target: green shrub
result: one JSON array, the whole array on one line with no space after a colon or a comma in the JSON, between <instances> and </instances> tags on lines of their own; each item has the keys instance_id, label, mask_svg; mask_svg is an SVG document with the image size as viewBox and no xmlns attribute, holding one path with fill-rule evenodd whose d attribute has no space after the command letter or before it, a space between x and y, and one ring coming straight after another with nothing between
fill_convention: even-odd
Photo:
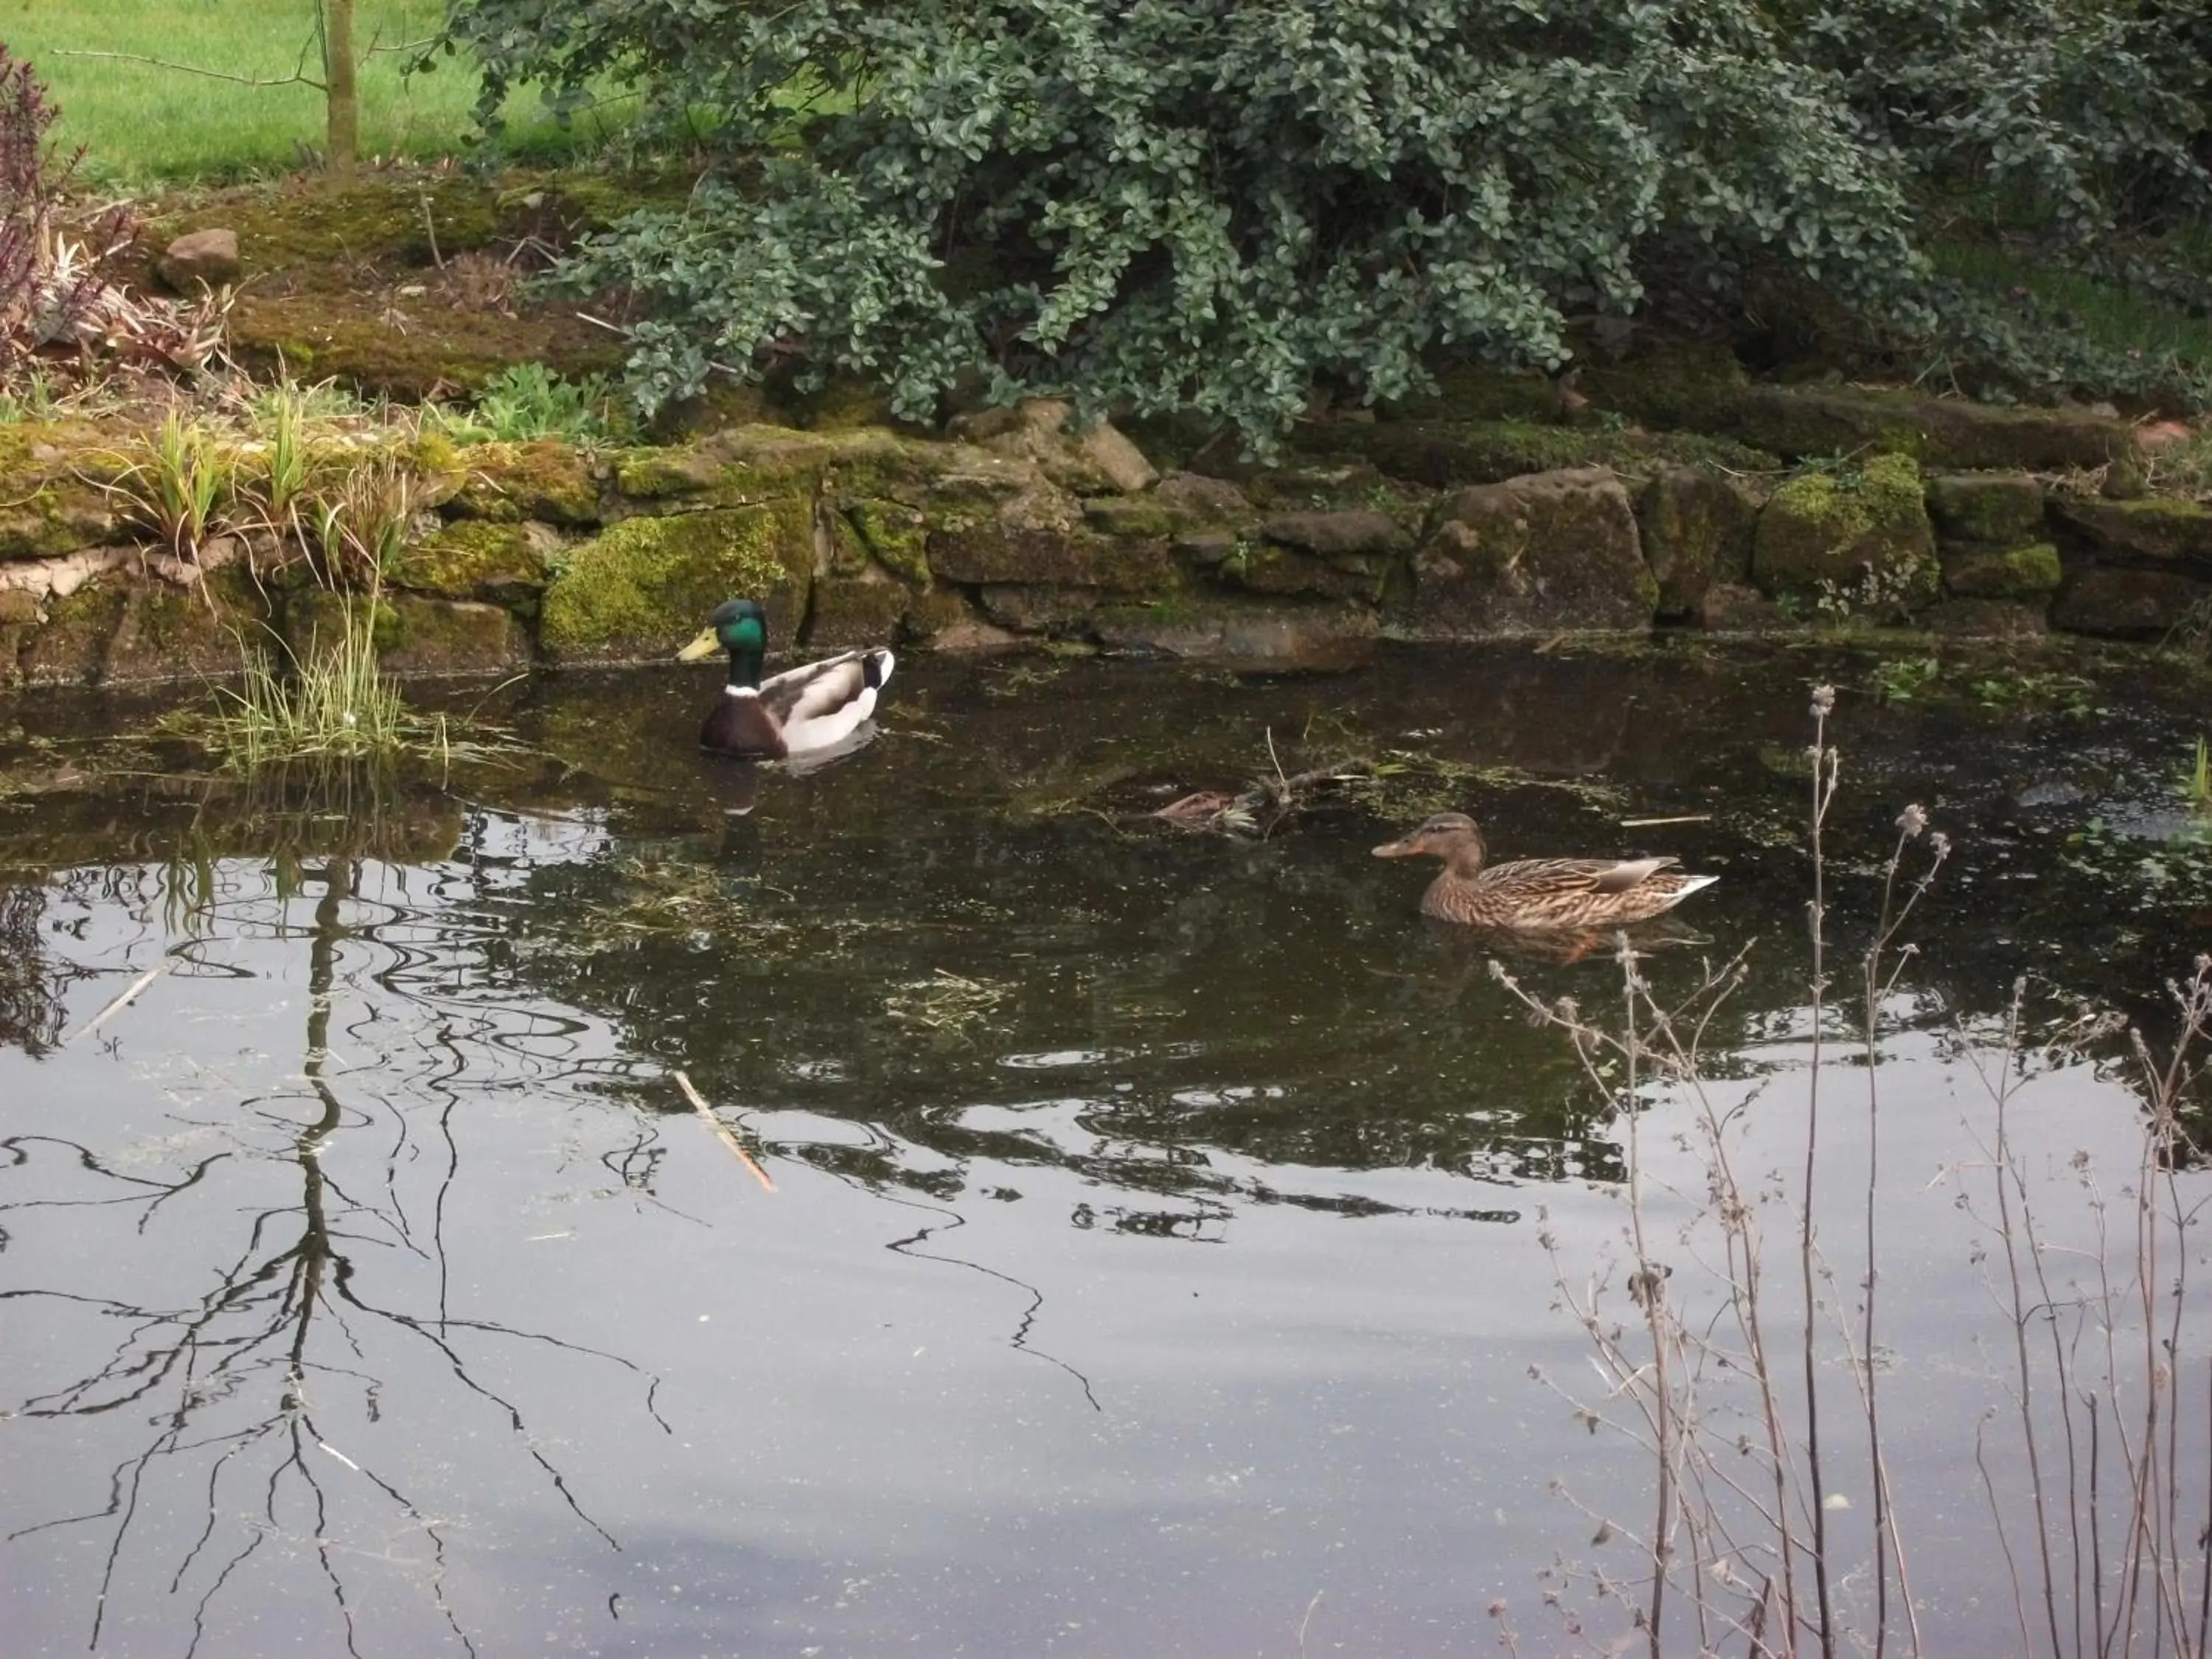
<instances>
[{"instance_id":1,"label":"green shrub","mask_svg":"<svg viewBox=\"0 0 2212 1659\"><path fill-rule=\"evenodd\" d=\"M1568 314L1635 310L1645 255L1723 289L1747 260L1775 259L1856 300L1899 307L1917 269L1901 173L1887 148L1868 143L1828 76L1793 58L1750 0L1692 0L1667 9L1540 0L1492 8L1449 0L1364 0L1273 6L1223 0L455 0L452 29L486 64L488 111L514 81L539 78L557 106L612 79L638 87L648 118L714 118L707 139L730 165L679 213L642 213L583 249L568 272L577 288L623 283L647 302L635 335L634 384L648 408L696 392L715 366L750 377L793 359L803 380L849 369L884 381L902 415L927 418L955 386L1005 399L1022 389L1072 391L1085 411L1197 410L1262 439L1283 430L1321 382L1370 400L1427 390L1423 358L1440 347L1504 363L1562 362Z\"/></svg>"},{"instance_id":2,"label":"green shrub","mask_svg":"<svg viewBox=\"0 0 2212 1659\"><path fill-rule=\"evenodd\" d=\"M1571 354L1565 319L1636 313L1655 279L1701 302L1732 303L1754 276L1808 280L1895 339L1941 336L1913 228L1929 191L2013 203L2087 248L2106 228L2203 210L2205 66L2183 0L2096 8L2066 0L1689 0L1662 7L1534 0L1492 6L1441 0L453 0L449 31L483 61L488 123L513 85L535 79L560 111L616 82L638 90L644 121L704 143L714 166L683 211L641 212L579 250L563 279L580 292L617 284L638 297L631 383L646 410L698 393L710 374L793 374L803 392L839 370L882 382L902 416L933 418L945 398L1072 392L1082 415L1194 410L1268 443L1304 410L1316 386L1367 402L1426 392L1437 356L1555 368Z\"/></svg>"}]
</instances>

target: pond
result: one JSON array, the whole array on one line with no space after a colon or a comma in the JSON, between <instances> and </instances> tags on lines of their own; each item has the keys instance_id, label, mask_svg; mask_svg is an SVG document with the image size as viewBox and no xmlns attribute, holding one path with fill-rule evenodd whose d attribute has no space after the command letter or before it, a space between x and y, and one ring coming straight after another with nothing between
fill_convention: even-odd
<instances>
[{"instance_id":1,"label":"pond","mask_svg":"<svg viewBox=\"0 0 2212 1659\"><path fill-rule=\"evenodd\" d=\"M1813 1285L1827 1465L1784 1505L1796 1535L1830 1526L1838 1620L1905 1627L1866 1572L1874 1508L1853 1341L1871 1216L1882 1297L1873 1367L1913 1612L1929 1652L1996 1655L2047 1645L2029 1499L2046 1497L2060 1549L2092 1484L2039 1391L2039 1476L2022 1450L2019 1328L2082 1387L2141 1384L2142 1296L2130 1285L2148 1098L2118 1030L2069 1023L2116 1010L2162 1054L2183 1024L2165 989L2212 939L2212 859L2186 799L2195 694L2137 671L1960 672L1903 686L1862 658L1692 649L1401 652L1335 678L1241 680L1177 667L1044 659L902 662L873 744L812 775L743 776L691 747L704 683L678 673L556 678L501 691L481 711L498 730L428 775L210 775L127 706L26 702L0 738L0 1606L9 1654L1445 1654L1628 1632L1654 1498L1653 1459L1587 1416L1632 1422L1638 1395L1610 1386L1600 1340L1639 1340L1626 1230L1641 1220L1711 1373L1695 1432L1729 1449L1761 1419L1716 1358L1737 1347L1700 1113L1722 1111L1760 1224L1774 1330ZM1599 1079L1488 970L1609 1022L1623 1000L1612 946L1528 951L1423 923L1420 871L1368 848L1441 806L1479 812L1498 855L1668 854L1716 876L1642 962L1662 1002L1748 946L1741 982L1703 1029L1698 1076ZM2163 1232L2149 1312L2176 1339L2168 1462L2178 1536L2203 1517L2208 1371L2197 1232ZM1917 801L1953 849L1887 958L1874 1066L1850 1032L1896 816ZM1817 1027L1808 1003L1808 692L1834 680L1842 781L1826 826L1831 1006ZM1191 832L1152 815L1189 793L1320 772L1242 834ZM2193 1602L2194 1554L2173 1596L2061 1594L2054 1634ZM1810 1078L1822 1080L1817 1273L1802 1273L1797 1232ZM1713 1536L1706 1581L1757 1579L1757 1540ZM2191 1156L2151 1183L2174 1206L2212 1194ZM1771 1364L1801 1438L1806 1372L1795 1347ZM2100 1501L2109 1525L2128 1463L2105 1440ZM1715 1504L1744 1534L1758 1482ZM1597 1284L1599 1340L1573 1312Z\"/></svg>"}]
</instances>

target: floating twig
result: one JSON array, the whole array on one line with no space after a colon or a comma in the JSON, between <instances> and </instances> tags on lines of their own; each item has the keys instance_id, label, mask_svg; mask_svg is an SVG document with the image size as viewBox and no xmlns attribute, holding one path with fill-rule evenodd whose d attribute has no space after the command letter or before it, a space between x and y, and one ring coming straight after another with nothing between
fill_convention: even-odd
<instances>
[{"instance_id":1,"label":"floating twig","mask_svg":"<svg viewBox=\"0 0 2212 1659\"><path fill-rule=\"evenodd\" d=\"M767 1191L772 1194L777 1190L775 1182L759 1163L749 1153L735 1133L718 1118L684 1073L679 1070L673 1073L675 1081L692 1108Z\"/></svg>"},{"instance_id":2,"label":"floating twig","mask_svg":"<svg viewBox=\"0 0 2212 1659\"><path fill-rule=\"evenodd\" d=\"M64 1040L64 1045L88 1035L96 1030L112 1017L133 1000L169 968L173 958L165 957L154 967L145 971L69 1037Z\"/></svg>"},{"instance_id":3,"label":"floating twig","mask_svg":"<svg viewBox=\"0 0 2212 1659\"><path fill-rule=\"evenodd\" d=\"M1636 829L1709 822L1713 816L1711 812L1675 816L1626 819L1620 822L1622 829Z\"/></svg>"}]
</instances>

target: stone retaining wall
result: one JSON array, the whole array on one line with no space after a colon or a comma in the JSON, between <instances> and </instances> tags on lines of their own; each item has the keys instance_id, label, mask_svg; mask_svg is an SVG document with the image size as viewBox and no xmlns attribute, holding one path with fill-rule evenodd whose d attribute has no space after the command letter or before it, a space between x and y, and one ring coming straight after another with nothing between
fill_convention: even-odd
<instances>
[{"instance_id":1,"label":"stone retaining wall","mask_svg":"<svg viewBox=\"0 0 2212 1659\"><path fill-rule=\"evenodd\" d=\"M1478 388L1455 404L1302 428L1289 464L1262 470L1218 446L1189 453L1163 440L1145 453L1109 425L1076 434L1055 403L965 417L937 438L876 426L825 431L744 424L670 447L585 453L553 441L456 448L436 440L374 440L415 479L411 532L386 569L379 635L394 672L438 675L654 660L669 657L720 599L744 593L766 604L776 652L890 640L963 650L1054 638L1258 667L1335 665L1379 637L1452 641L1678 625L1759 632L1853 617L1962 634L2079 633L2155 639L2212 599L2212 509L2180 499L2116 500L2052 485L2050 471L2129 460L2134 436L2124 422L2074 411L2002 410L1898 394L1738 386L1727 397L1692 398L1666 376L1683 431L1540 419ZM0 431L0 686L117 683L215 676L236 667L239 637L272 630L304 652L331 627L335 601L249 535L216 538L199 568L150 550L133 521L113 435L63 422ZM1790 471L1782 461L1826 447L1848 459Z\"/></svg>"}]
</instances>

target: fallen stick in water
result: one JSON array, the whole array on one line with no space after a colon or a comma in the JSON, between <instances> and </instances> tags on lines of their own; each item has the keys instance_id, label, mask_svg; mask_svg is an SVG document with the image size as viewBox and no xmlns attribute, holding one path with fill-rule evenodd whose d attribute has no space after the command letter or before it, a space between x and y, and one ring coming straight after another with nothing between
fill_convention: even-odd
<instances>
[{"instance_id":1,"label":"fallen stick in water","mask_svg":"<svg viewBox=\"0 0 2212 1659\"><path fill-rule=\"evenodd\" d=\"M1709 822L1713 815L1708 813L1621 820L1620 827L1624 829L1636 829Z\"/></svg>"},{"instance_id":2,"label":"fallen stick in water","mask_svg":"<svg viewBox=\"0 0 2212 1659\"><path fill-rule=\"evenodd\" d=\"M165 957L154 967L143 973L96 1014L64 1041L63 1046L92 1033L140 994L172 964L173 958Z\"/></svg>"},{"instance_id":3,"label":"fallen stick in water","mask_svg":"<svg viewBox=\"0 0 2212 1659\"><path fill-rule=\"evenodd\" d=\"M752 1158L732 1131L719 1119L684 1073L679 1070L673 1073L674 1079L695 1111L714 1132L767 1192L777 1191L774 1182L760 1164Z\"/></svg>"}]
</instances>

